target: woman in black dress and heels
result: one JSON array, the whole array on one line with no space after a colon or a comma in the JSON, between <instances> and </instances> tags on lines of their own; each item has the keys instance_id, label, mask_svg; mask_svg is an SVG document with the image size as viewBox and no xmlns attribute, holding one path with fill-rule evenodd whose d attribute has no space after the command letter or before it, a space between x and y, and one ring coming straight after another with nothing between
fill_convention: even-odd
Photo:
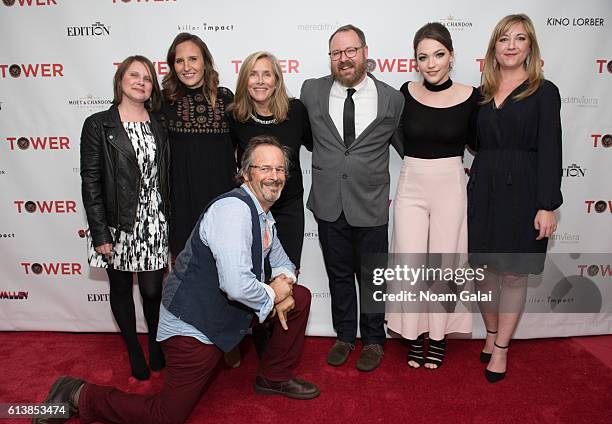
<instances>
[{"instance_id":1,"label":"woman in black dress and heels","mask_svg":"<svg viewBox=\"0 0 612 424\"><path fill-rule=\"evenodd\" d=\"M219 78L214 66L213 58L205 43L198 36L187 33L180 33L172 42L167 55L167 62L171 70L162 81L164 100L162 106L162 112L165 117L170 139L171 165L171 188L170 251L175 258L183 248L198 218L207 204L216 197L233 188L236 164L225 110L234 99L230 89L218 86Z\"/></svg>"},{"instance_id":2,"label":"woman in black dress and heels","mask_svg":"<svg viewBox=\"0 0 612 424\"><path fill-rule=\"evenodd\" d=\"M238 76L235 99L229 118L232 136L238 147L238 159L252 137L260 135L270 135L276 137L282 145L289 147L291 151L291 164L286 184L279 199L270 209L275 219L279 238L285 251L298 270L299 269L303 243L304 227L303 186L299 155L302 144L309 150L312 150L312 138L307 110L300 100L288 97L281 70L274 55L267 52L257 52L248 56L243 63Z\"/></svg>"},{"instance_id":3,"label":"woman in black dress and heels","mask_svg":"<svg viewBox=\"0 0 612 424\"><path fill-rule=\"evenodd\" d=\"M506 372L508 345L518 324L526 296L528 274L542 273L548 239L556 229L555 210L562 204L561 183L561 147L560 96L557 87L543 77L540 54L533 24L528 16L520 14L506 16L497 24L490 39L484 62L481 90L483 97L477 120L478 137L477 152L472 168L468 189L468 223L470 262L474 266L486 266L485 279L476 285L479 291L492 294L492 302L480 303L481 311L487 331L487 337L480 361L488 364L485 372L488 382L495 382L504 378Z\"/></svg>"}]
</instances>

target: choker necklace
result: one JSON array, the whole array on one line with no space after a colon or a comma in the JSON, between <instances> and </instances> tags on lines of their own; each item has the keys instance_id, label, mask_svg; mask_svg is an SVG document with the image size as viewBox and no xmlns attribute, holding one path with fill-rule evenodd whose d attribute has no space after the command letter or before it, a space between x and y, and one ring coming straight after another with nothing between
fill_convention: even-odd
<instances>
[{"instance_id":1,"label":"choker necklace","mask_svg":"<svg viewBox=\"0 0 612 424\"><path fill-rule=\"evenodd\" d=\"M268 119L262 119L258 117L253 114L250 114L250 118L255 122L264 125L272 125L277 123L277 119L276 118Z\"/></svg>"},{"instance_id":2,"label":"choker necklace","mask_svg":"<svg viewBox=\"0 0 612 424\"><path fill-rule=\"evenodd\" d=\"M424 84L424 87L429 91L435 92L439 92L447 89L451 87L453 82L452 81L450 77L449 76L448 80L443 83L438 85L434 85L430 83L425 79L423 80Z\"/></svg>"}]
</instances>

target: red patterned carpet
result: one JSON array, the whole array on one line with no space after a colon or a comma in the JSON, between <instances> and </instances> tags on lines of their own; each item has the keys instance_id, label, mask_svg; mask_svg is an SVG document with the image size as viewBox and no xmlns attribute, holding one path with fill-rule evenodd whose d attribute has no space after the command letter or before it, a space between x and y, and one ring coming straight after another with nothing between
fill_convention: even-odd
<instances>
[{"instance_id":1,"label":"red patterned carpet","mask_svg":"<svg viewBox=\"0 0 612 424\"><path fill-rule=\"evenodd\" d=\"M509 374L504 381L493 385L486 382L478 358L481 341L450 339L445 364L437 371L409 369L405 362L405 348L396 340L387 342L383 365L373 373L363 374L355 369L359 347L344 367L333 368L325 364L325 355L333 339L308 337L298 375L319 384L322 396L312 401L296 401L274 396L270 397L254 394L252 383L257 363L256 355L249 339L243 343L243 365L237 369L221 369L190 418L189 423L386 423L612 423L612 335L586 338L516 341L511 345ZM154 374L149 382L140 382L130 377L127 357L121 338L114 334L85 334L38 332L0 332L0 357L2 361L2 373L0 379L0 403L16 402L27 403L40 402L57 376L64 374L78 376L99 384L116 385L125 390L143 393L158 390L164 374ZM0 420L1 423L23 423L23 420Z\"/></svg>"}]
</instances>

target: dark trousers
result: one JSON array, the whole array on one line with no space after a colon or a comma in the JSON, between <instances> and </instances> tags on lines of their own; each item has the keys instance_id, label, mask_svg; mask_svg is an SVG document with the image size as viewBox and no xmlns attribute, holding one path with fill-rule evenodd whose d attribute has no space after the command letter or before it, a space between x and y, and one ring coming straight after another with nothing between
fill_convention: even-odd
<instances>
[{"instance_id":1,"label":"dark trousers","mask_svg":"<svg viewBox=\"0 0 612 424\"><path fill-rule=\"evenodd\" d=\"M359 227L351 226L346 220L343 212L335 222L329 222L317 219L319 236L326 269L328 275L331 298L333 325L339 340L346 342L354 343L356 338L358 321L357 313L358 297L355 288L355 276L361 287L361 273L362 255L374 253L388 253L388 224L372 227ZM384 313L361 313L359 319L359 326L362 340L364 344L383 344L385 340L384 323Z\"/></svg>"},{"instance_id":2,"label":"dark trousers","mask_svg":"<svg viewBox=\"0 0 612 424\"><path fill-rule=\"evenodd\" d=\"M166 359L166 372L162 388L159 393L146 395L126 393L115 388L86 383L81 391L79 399L79 409L81 422L86 423L98 422L109 423L150 423L169 424L185 422L200 399L206 385L223 353L217 346L204 344L192 337L175 336L161 342ZM302 352L310 307L311 295L309 290L302 286L297 285L292 289L296 307L287 314L289 331L284 330L275 316L271 341L260 363L258 374L273 381L282 381L292 378Z\"/></svg>"}]
</instances>

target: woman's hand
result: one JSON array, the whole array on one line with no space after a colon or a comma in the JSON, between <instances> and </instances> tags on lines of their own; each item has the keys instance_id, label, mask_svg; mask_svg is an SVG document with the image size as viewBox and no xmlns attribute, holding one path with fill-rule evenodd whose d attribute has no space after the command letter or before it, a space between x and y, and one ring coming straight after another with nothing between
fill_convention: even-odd
<instances>
[{"instance_id":1,"label":"woman's hand","mask_svg":"<svg viewBox=\"0 0 612 424\"><path fill-rule=\"evenodd\" d=\"M556 218L554 212L545 210L539 210L536 215L534 219L534 228L540 232L536 240L540 240L551 236L555 232L557 228Z\"/></svg>"},{"instance_id":2,"label":"woman's hand","mask_svg":"<svg viewBox=\"0 0 612 424\"><path fill-rule=\"evenodd\" d=\"M100 246L95 247L95 251L99 254L101 254L105 256L109 259L113 258L112 257L112 252L113 246L111 243L107 243Z\"/></svg>"}]
</instances>

